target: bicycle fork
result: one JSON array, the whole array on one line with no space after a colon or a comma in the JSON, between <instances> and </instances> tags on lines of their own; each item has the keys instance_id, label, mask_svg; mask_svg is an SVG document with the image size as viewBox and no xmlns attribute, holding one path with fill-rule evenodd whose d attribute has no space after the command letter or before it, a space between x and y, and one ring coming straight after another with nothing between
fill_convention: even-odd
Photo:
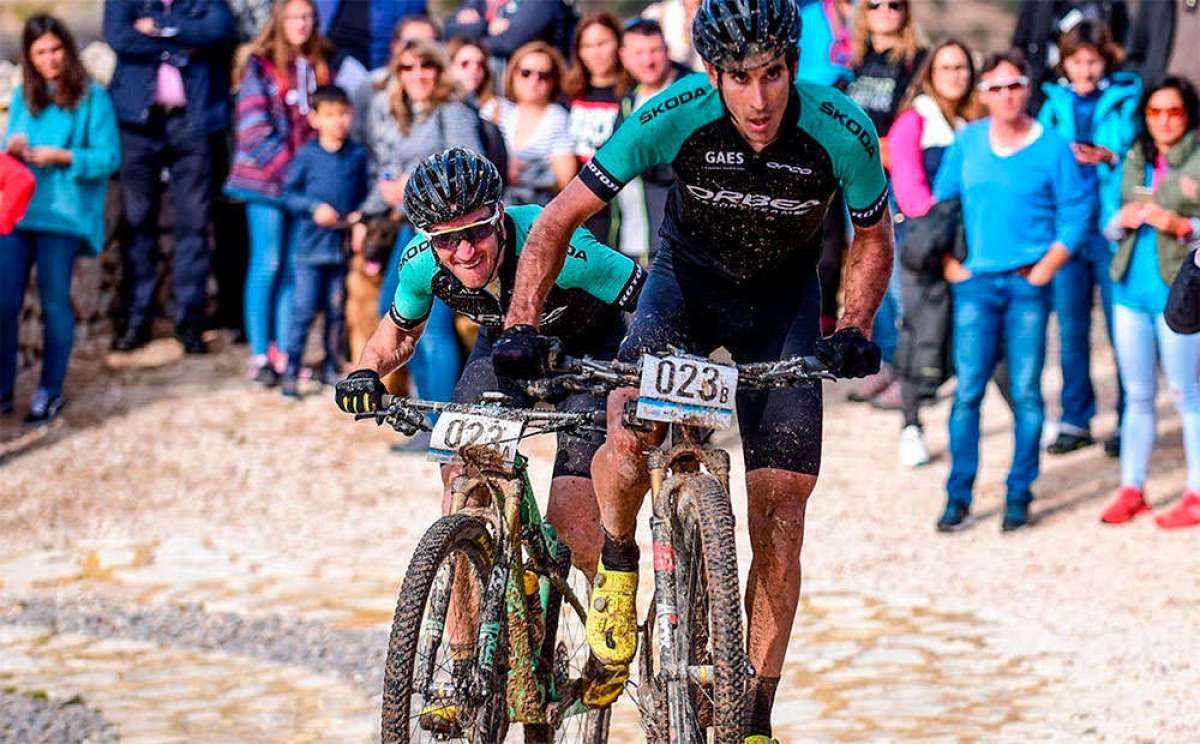
<instances>
[{"instance_id":1,"label":"bicycle fork","mask_svg":"<svg viewBox=\"0 0 1200 744\"><path fill-rule=\"evenodd\" d=\"M673 537L673 494L663 490L666 473L665 462L653 452L650 463L652 509L651 525L656 606L653 631L658 641L660 672L666 687L668 706L668 739L671 744L687 744L698 740L699 732L691 731L692 723L686 707L688 692L688 662L686 649L677 648L675 641L679 621L675 555Z\"/></svg>"}]
</instances>

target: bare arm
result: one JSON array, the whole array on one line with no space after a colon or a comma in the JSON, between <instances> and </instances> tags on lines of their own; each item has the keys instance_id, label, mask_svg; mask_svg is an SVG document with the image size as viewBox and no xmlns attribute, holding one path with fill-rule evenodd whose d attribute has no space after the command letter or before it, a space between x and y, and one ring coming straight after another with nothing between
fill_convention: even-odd
<instances>
[{"instance_id":1,"label":"bare arm","mask_svg":"<svg viewBox=\"0 0 1200 744\"><path fill-rule=\"evenodd\" d=\"M576 176L578 169L578 161L574 153L552 156L550 164L555 177L556 185L556 191L561 192L569 185L572 179Z\"/></svg>"},{"instance_id":2,"label":"bare arm","mask_svg":"<svg viewBox=\"0 0 1200 744\"><path fill-rule=\"evenodd\" d=\"M411 330L406 330L397 326L389 317L384 317L380 321L375 331L361 353L356 370L369 369L383 377L407 363L414 353L416 343L423 333L424 323Z\"/></svg>"},{"instance_id":3,"label":"bare arm","mask_svg":"<svg viewBox=\"0 0 1200 744\"><path fill-rule=\"evenodd\" d=\"M869 337L874 317L886 291L893 267L894 237L890 209L885 209L877 223L868 227L855 226L855 234L850 247L844 282L844 311L838 323L838 329L856 327Z\"/></svg>"},{"instance_id":4,"label":"bare arm","mask_svg":"<svg viewBox=\"0 0 1200 744\"><path fill-rule=\"evenodd\" d=\"M576 177L541 213L531 230L518 264L513 297L505 321L506 328L516 325L527 325L537 328L542 306L564 263L567 245L573 232L589 217L603 207L604 202Z\"/></svg>"}]
</instances>

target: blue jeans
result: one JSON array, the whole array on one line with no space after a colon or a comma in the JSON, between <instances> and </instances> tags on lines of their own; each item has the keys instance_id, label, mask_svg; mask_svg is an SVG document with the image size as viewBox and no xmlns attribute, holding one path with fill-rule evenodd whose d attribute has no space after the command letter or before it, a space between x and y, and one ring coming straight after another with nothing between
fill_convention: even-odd
<instances>
[{"instance_id":1,"label":"blue jeans","mask_svg":"<svg viewBox=\"0 0 1200 744\"><path fill-rule=\"evenodd\" d=\"M309 265L297 264L294 273L295 281L289 334L286 349L289 369L299 370L310 328L316 313L321 312L324 317L324 342L325 364L337 363L341 357L344 346L345 310L345 285L346 269L344 265Z\"/></svg>"},{"instance_id":2,"label":"blue jeans","mask_svg":"<svg viewBox=\"0 0 1200 744\"><path fill-rule=\"evenodd\" d=\"M176 322L182 325L199 326L205 319L209 265L208 225L211 188L211 161L208 134L194 132L183 110L170 114L154 111L145 125L122 123L120 129L122 164L120 176L124 216L130 228L130 240L122 250L123 266L122 286L127 325L134 328L147 327L153 318L154 293L158 278L156 262L158 226L158 209L163 167L169 172L174 231L174 252L172 275Z\"/></svg>"},{"instance_id":3,"label":"blue jeans","mask_svg":"<svg viewBox=\"0 0 1200 744\"><path fill-rule=\"evenodd\" d=\"M1060 337L1060 355L1063 383L1061 395L1062 429L1069 433L1082 435L1089 432L1091 420L1096 413L1096 398L1090 375L1090 335L1093 300L1098 287L1110 342L1113 337L1112 285L1109 273L1111 254L1108 242L1101 236L1093 236L1058 272L1053 281L1054 310L1058 318ZM1123 408L1123 392L1119 373L1117 410L1120 417Z\"/></svg>"},{"instance_id":4,"label":"blue jeans","mask_svg":"<svg viewBox=\"0 0 1200 744\"><path fill-rule=\"evenodd\" d=\"M408 366L418 393L424 400L450 401L461 370L461 358L454 326L454 312L440 300L435 298L421 338L418 342ZM381 318L385 318L393 302L399 275L399 263L405 247L414 235L412 228L406 222L401 228L391 254L381 287L379 311Z\"/></svg>"},{"instance_id":5,"label":"blue jeans","mask_svg":"<svg viewBox=\"0 0 1200 744\"><path fill-rule=\"evenodd\" d=\"M31 266L37 264L37 279L43 324L43 364L39 386L52 396L61 395L74 338L75 318L70 299L70 286L75 258L83 247L83 241L78 237L18 229L8 236L0 236L0 396L11 397L15 384L18 348L19 316Z\"/></svg>"},{"instance_id":6,"label":"blue jeans","mask_svg":"<svg viewBox=\"0 0 1200 744\"><path fill-rule=\"evenodd\" d=\"M986 387L998 361L999 350L1004 347L1009 370L1015 429L1014 454L1007 481L1007 497L1010 502L1027 502L1033 498L1030 489L1039 472L1039 439L1045 414L1040 385L1046 350L1045 336L1051 298L1051 288L1033 286L1015 271L976 275L953 286L953 352L957 383L949 424L951 467L947 488L949 501L969 507L979 460L980 408Z\"/></svg>"},{"instance_id":7,"label":"blue jeans","mask_svg":"<svg viewBox=\"0 0 1200 744\"><path fill-rule=\"evenodd\" d=\"M1169 330L1162 315L1143 312L1118 304L1114 308L1115 342L1119 369L1126 386L1126 410L1121 432L1121 483L1143 489L1146 482L1149 462L1156 438L1155 402L1158 365L1160 360L1170 393L1181 419L1187 470L1187 486L1189 490L1200 491L1200 335L1182 335Z\"/></svg>"},{"instance_id":8,"label":"blue jeans","mask_svg":"<svg viewBox=\"0 0 1200 744\"><path fill-rule=\"evenodd\" d=\"M246 208L250 245L250 255L245 286L244 310L246 331L252 355L266 355L271 340L282 346L287 342L294 282L294 258L295 224L281 206L258 202L248 202Z\"/></svg>"}]
</instances>

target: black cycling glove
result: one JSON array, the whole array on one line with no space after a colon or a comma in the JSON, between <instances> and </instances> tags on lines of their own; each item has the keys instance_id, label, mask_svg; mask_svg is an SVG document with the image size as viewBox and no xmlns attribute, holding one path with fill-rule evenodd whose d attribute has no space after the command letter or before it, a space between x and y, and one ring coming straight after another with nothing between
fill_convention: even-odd
<instances>
[{"instance_id":1,"label":"black cycling glove","mask_svg":"<svg viewBox=\"0 0 1200 744\"><path fill-rule=\"evenodd\" d=\"M360 369L351 373L344 379L336 383L334 392L336 405L343 411L347 413L371 413L380 407L381 399L388 391L375 371L366 369Z\"/></svg>"},{"instance_id":2,"label":"black cycling glove","mask_svg":"<svg viewBox=\"0 0 1200 744\"><path fill-rule=\"evenodd\" d=\"M503 331L492 347L492 360L494 369L498 377L513 379L535 379L547 375L553 367L554 360L562 347L556 337L539 335L531 325L517 325Z\"/></svg>"},{"instance_id":3,"label":"black cycling glove","mask_svg":"<svg viewBox=\"0 0 1200 744\"><path fill-rule=\"evenodd\" d=\"M842 328L830 336L818 339L814 346L814 355L836 376L842 378L853 378L864 377L880 371L881 355L880 347L866 338L858 328Z\"/></svg>"}]
</instances>

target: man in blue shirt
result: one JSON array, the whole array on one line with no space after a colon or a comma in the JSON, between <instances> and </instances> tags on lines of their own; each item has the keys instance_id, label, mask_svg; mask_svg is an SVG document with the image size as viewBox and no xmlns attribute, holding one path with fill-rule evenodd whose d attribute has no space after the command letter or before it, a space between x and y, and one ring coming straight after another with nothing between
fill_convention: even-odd
<instances>
[{"instance_id":1,"label":"man in blue shirt","mask_svg":"<svg viewBox=\"0 0 1200 744\"><path fill-rule=\"evenodd\" d=\"M1028 526L1032 484L1039 471L1039 441L1045 413L1040 384L1045 355L1045 334L1050 305L1050 281L1084 239L1089 224L1090 202L1068 142L1024 113L1031 93L1027 64L1019 51L992 55L981 68L979 93L991 116L966 127L946 154L933 191L938 201L960 197L968 252L962 264L948 255L944 260L945 278L951 283L954 302L953 334L954 364L958 380L950 422L951 471L947 485L948 504L936 527L943 532L966 527L979 460L980 408L988 380L992 375L1002 346L1007 352L1015 421L1015 449L1007 483L1007 505L1002 527L1006 532Z\"/></svg>"}]
</instances>

